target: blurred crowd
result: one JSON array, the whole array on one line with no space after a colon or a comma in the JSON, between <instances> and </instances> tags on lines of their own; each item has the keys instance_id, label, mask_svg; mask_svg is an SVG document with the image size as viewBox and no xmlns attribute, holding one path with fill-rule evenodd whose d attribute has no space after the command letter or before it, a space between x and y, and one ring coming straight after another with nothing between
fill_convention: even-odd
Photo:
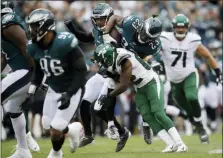
<instances>
[{"instance_id":1,"label":"blurred crowd","mask_svg":"<svg viewBox=\"0 0 223 158\"><path fill-rule=\"evenodd\" d=\"M86 32L91 32L93 27L91 20L92 9L100 2L104 2L109 3L114 10L114 14L120 15L124 17L132 14L136 14L142 18L146 19L154 14L158 14L163 24L163 31L172 31L171 20L176 14L183 13L190 19L191 24L190 31L198 33L202 37L202 42L211 52L216 58L222 59L222 24L223 14L222 1L207 1L209 0L197 1L193 0L189 1L111 1L113 0L105 1L83 1L65 0L63 1L15 1L16 5L16 11L24 20L34 9L41 8L46 8L50 10L55 14L57 21L57 31L65 31L66 29L64 24L64 20L76 18ZM135 107L134 98L134 94L130 88L125 94L119 97L116 110L116 115L125 117L120 117L120 121L128 127L133 132L138 129L137 125L139 125L137 119L136 120L138 113ZM91 62L90 58L93 54L94 47L93 43L79 43L84 52L89 71L89 77L93 75L99 69ZM201 73L201 84L208 84L209 81L208 76L208 66L198 56L196 62L196 63ZM95 120L95 126L100 124L100 135L103 135L103 127L102 123ZM96 133L96 128L93 129ZM222 64L222 61L218 63Z\"/></svg>"}]
</instances>

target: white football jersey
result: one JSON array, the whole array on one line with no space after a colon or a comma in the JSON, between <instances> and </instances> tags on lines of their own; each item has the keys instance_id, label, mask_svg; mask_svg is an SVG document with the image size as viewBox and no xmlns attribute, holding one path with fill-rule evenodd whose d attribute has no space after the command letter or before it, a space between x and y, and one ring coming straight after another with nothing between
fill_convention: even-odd
<instances>
[{"instance_id":1,"label":"white football jersey","mask_svg":"<svg viewBox=\"0 0 223 158\"><path fill-rule=\"evenodd\" d=\"M142 87L152 80L156 75L158 76L147 63L142 60L144 59L142 59L131 52L123 48L117 48L117 51L118 55L116 59L115 65L118 73L120 74L121 72L121 63L124 59L128 59L131 62L132 66L132 81L134 85L136 88L140 88Z\"/></svg>"},{"instance_id":2,"label":"white football jersey","mask_svg":"<svg viewBox=\"0 0 223 158\"><path fill-rule=\"evenodd\" d=\"M201 44L201 38L198 34L188 32L186 36L182 41L178 41L175 37L173 32L162 32L160 38L162 43L162 47L161 54L162 52L162 57L165 67L167 78L170 81L176 83L182 82L185 78L195 71L195 65L194 56L198 46Z\"/></svg>"}]
</instances>

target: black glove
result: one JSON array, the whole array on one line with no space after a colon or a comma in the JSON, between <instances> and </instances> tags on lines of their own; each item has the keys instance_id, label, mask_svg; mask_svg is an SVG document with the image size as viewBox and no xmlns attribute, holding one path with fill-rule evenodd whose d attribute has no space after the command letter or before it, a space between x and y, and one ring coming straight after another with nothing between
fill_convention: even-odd
<instances>
[{"instance_id":1,"label":"black glove","mask_svg":"<svg viewBox=\"0 0 223 158\"><path fill-rule=\"evenodd\" d=\"M165 74L164 69L164 68L160 63L156 62L157 63L154 63L151 65L153 69L158 75Z\"/></svg>"},{"instance_id":2,"label":"black glove","mask_svg":"<svg viewBox=\"0 0 223 158\"><path fill-rule=\"evenodd\" d=\"M108 101L108 96L106 95L101 95L99 99L98 98L98 103L103 107L106 103L107 99Z\"/></svg>"},{"instance_id":3,"label":"black glove","mask_svg":"<svg viewBox=\"0 0 223 158\"><path fill-rule=\"evenodd\" d=\"M218 86L219 82L221 84L223 84L223 78L222 73L221 73L219 68L215 69L214 70L216 74L216 82Z\"/></svg>"},{"instance_id":4,"label":"black glove","mask_svg":"<svg viewBox=\"0 0 223 158\"><path fill-rule=\"evenodd\" d=\"M70 100L72 96L73 95L71 95L67 93L63 93L61 97L56 101L59 102L61 101L61 105L57 108L61 110L68 108L68 107L70 104Z\"/></svg>"}]
</instances>

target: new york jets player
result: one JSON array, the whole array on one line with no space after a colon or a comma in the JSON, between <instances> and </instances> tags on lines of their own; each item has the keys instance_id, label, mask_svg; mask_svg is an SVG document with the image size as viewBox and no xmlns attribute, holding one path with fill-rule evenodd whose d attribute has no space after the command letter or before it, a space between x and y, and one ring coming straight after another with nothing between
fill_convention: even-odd
<instances>
[{"instance_id":1,"label":"new york jets player","mask_svg":"<svg viewBox=\"0 0 223 158\"><path fill-rule=\"evenodd\" d=\"M165 67L167 78L171 83L172 93L173 96L178 105L182 107L187 113L189 117L192 122L196 127L202 143L208 143L208 136L205 131L201 122L201 109L198 100L198 90L199 80L197 72L195 68L194 57L195 51L199 55L206 59L211 68L215 71L217 78L217 83L222 83L222 78L220 70L217 65L215 60L206 47L202 45L201 41L201 37L197 34L188 32L190 24L189 20L184 14L179 14L173 18L172 23L174 32L164 32L161 34L162 48L162 56Z\"/></svg>"},{"instance_id":2,"label":"new york jets player","mask_svg":"<svg viewBox=\"0 0 223 158\"><path fill-rule=\"evenodd\" d=\"M83 32L77 29L78 23L75 21L71 20L65 22L66 25L71 32L75 34L78 39L83 42L94 42L96 46L103 43L107 43L112 41L115 42L119 42L118 39L112 39L116 37L104 36L102 31L105 25L108 20L113 14L113 9L106 3L98 3L94 9L91 17L94 27L91 33L87 33ZM100 68L99 72L95 75L89 79L86 85L86 91L81 104L80 107L81 116L85 130L85 136L81 142L80 147L86 146L94 141L93 136L91 128L91 124L90 105L98 98L106 79L102 77L104 76L113 78L116 75L107 72L101 68ZM114 109L116 102L116 97L112 97L114 98L109 98L108 104L110 104L109 108L105 110L106 109L95 110L96 114L102 119L108 123L108 128L106 132L109 137L113 139L120 139L117 144L116 151L117 152L121 151L124 147L130 135L128 130L122 127L118 122L114 116Z\"/></svg>"},{"instance_id":3,"label":"new york jets player","mask_svg":"<svg viewBox=\"0 0 223 158\"><path fill-rule=\"evenodd\" d=\"M78 42L74 35L67 32L55 32L55 17L49 10L43 9L36 9L30 13L26 20L31 35L31 39L27 46L27 52L35 61L35 67L31 84L28 91L29 95L33 95L40 84L45 73L47 79L47 83L49 86L44 103L42 121L43 128L50 130L52 148L47 158L62 158L62 153L61 149L65 138L66 133L70 139L70 151L74 152L79 145L75 138L75 123L69 124L70 121L77 109L82 97L84 90L86 67L82 51L78 46Z\"/></svg>"},{"instance_id":4,"label":"new york jets player","mask_svg":"<svg viewBox=\"0 0 223 158\"><path fill-rule=\"evenodd\" d=\"M112 67L116 72L120 74L120 82L113 91L107 94L107 96L100 98L100 102L102 105L106 102L106 98L113 97L118 95L125 91L129 86L131 82L137 90L136 95L136 105L145 121L150 125L154 133L155 133L165 142L167 146L162 152L175 152L173 151L182 152L186 152L187 148L177 131L172 122L166 115L164 111L164 99L163 84L160 80L157 73L153 71L152 67L135 54L123 48L117 48L117 49L110 44L102 44L97 47L94 54L95 60L103 65L109 70Z\"/></svg>"},{"instance_id":5,"label":"new york jets player","mask_svg":"<svg viewBox=\"0 0 223 158\"><path fill-rule=\"evenodd\" d=\"M112 28L116 25L120 27L122 30L121 35L122 33L122 39L121 43L122 47L135 53L143 59L151 64L154 70L155 70L160 74L164 73L163 72L162 66L154 60L149 56L153 55L153 57L159 59L159 54L161 47L161 43L159 37L161 33L162 29L162 24L160 20L155 16L151 17L144 21L137 16L135 15L131 15L127 17L123 18L123 17L117 15L113 15L108 21L105 28L104 27L104 32L105 34L110 32ZM151 144L152 142L152 138L150 129L147 123L144 120L143 125L143 127L144 139L147 144Z\"/></svg>"},{"instance_id":6,"label":"new york jets player","mask_svg":"<svg viewBox=\"0 0 223 158\"><path fill-rule=\"evenodd\" d=\"M33 61L27 56L26 49L27 36L26 35L26 29L23 21L14 11L14 6L13 2L6 1L2 1L1 4L1 44L2 48L1 53L1 72L5 69L7 64L12 68L12 72L7 75L2 81L1 92L1 104L6 106L6 110L9 114L11 119L13 127L17 140L16 152L10 157L33 157L27 147L34 151L39 151L40 149L38 145L31 135L28 128L28 121L26 127L26 120L22 110L20 106L23 102L25 98L27 92L31 77L33 65Z\"/></svg>"}]
</instances>

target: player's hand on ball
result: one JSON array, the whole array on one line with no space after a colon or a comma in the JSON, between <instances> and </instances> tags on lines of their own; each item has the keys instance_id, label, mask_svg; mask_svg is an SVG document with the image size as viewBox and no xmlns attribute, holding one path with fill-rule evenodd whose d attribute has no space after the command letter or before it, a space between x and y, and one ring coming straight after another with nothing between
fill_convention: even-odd
<instances>
[{"instance_id":1,"label":"player's hand on ball","mask_svg":"<svg viewBox=\"0 0 223 158\"><path fill-rule=\"evenodd\" d=\"M61 110L68 108L68 107L70 104L70 99L72 96L67 93L63 93L61 97L57 100L57 102L61 102L61 105L57 108Z\"/></svg>"}]
</instances>

